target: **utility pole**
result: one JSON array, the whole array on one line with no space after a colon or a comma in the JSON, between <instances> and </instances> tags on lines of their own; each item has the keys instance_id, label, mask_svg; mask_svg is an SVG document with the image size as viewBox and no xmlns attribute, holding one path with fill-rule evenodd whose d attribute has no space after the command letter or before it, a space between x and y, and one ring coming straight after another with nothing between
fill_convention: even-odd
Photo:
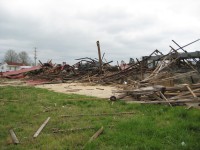
<instances>
[{"instance_id":1,"label":"utility pole","mask_svg":"<svg viewBox=\"0 0 200 150\"><path fill-rule=\"evenodd\" d=\"M96 43L98 48L98 52L99 60L99 70L101 74L102 72L102 62L101 55L100 44L98 40Z\"/></svg>"},{"instance_id":2,"label":"utility pole","mask_svg":"<svg viewBox=\"0 0 200 150\"><path fill-rule=\"evenodd\" d=\"M37 50L36 52L37 47L34 47L34 54L35 66L36 66L37 54Z\"/></svg>"}]
</instances>

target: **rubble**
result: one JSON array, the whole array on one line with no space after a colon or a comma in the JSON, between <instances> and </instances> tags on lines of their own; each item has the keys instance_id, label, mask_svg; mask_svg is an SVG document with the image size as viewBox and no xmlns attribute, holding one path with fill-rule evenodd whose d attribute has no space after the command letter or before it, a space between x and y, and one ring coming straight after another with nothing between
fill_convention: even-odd
<instances>
[{"instance_id":1,"label":"rubble","mask_svg":"<svg viewBox=\"0 0 200 150\"><path fill-rule=\"evenodd\" d=\"M114 101L118 99L123 99L128 96L132 100L139 102L148 103L151 101L154 103L165 103L171 106L182 101L183 104L190 99L193 102L199 102L199 93L200 85L199 81L200 61L200 51L192 52L187 52L184 48L200 40L198 39L183 46L181 46L173 40L171 41L179 47L176 49L171 46L169 53L164 55L161 51L157 50L153 51L149 56L143 56L141 60L137 59L131 59L128 65L122 61L121 65L113 66L111 65L112 61L104 62L101 53L99 41L97 41L98 55L100 59L94 59L87 57L76 59L78 62L73 65L72 66L66 63L60 64L53 64L51 60L46 63L40 62L39 66L12 72L1 73L1 77L12 78L10 79L23 78L28 84L32 85L52 83L79 82L86 82L102 84L120 84L125 88L115 93L122 93L117 96L111 96L110 100Z\"/></svg>"},{"instance_id":2,"label":"rubble","mask_svg":"<svg viewBox=\"0 0 200 150\"><path fill-rule=\"evenodd\" d=\"M198 81L196 85L192 76L197 76L199 81L199 62L196 58L200 58L199 52L188 53L186 50L182 49L188 45L181 47L174 41L173 42L180 47L175 50L174 48L170 46L171 50L167 55L160 54L162 55L153 56L151 55L160 52L158 50L154 51L150 56L146 57L134 64L129 68L111 76L113 78L109 78L109 80L120 78L129 83L129 86L126 86L126 89L119 91L115 91L122 94L117 97L113 96L110 97L110 100L124 99L128 96L133 101L141 103L154 103L158 104L161 103L165 103L171 106L176 105L184 104L189 102L196 103L200 103L199 94L200 87ZM189 84L179 84L176 80L184 79L189 78L192 82ZM140 72L140 80L130 80L130 76L131 77L135 76L134 72ZM148 67L150 63L153 63L152 67ZM178 50L182 50L183 53L178 52ZM148 70L153 67L152 71ZM169 86L166 86L166 82L167 82ZM146 77L143 77L145 73ZM125 78L122 78L124 74ZM194 40L191 44L195 42Z\"/></svg>"}]
</instances>

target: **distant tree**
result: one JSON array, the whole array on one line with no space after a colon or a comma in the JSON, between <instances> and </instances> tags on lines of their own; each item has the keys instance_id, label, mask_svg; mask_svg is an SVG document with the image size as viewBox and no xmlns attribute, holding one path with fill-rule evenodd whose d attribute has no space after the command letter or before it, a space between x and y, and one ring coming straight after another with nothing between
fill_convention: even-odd
<instances>
[{"instance_id":1,"label":"distant tree","mask_svg":"<svg viewBox=\"0 0 200 150\"><path fill-rule=\"evenodd\" d=\"M12 49L8 50L5 54L4 59L5 62L18 62L18 54L13 50Z\"/></svg>"},{"instance_id":2,"label":"distant tree","mask_svg":"<svg viewBox=\"0 0 200 150\"><path fill-rule=\"evenodd\" d=\"M18 54L19 62L22 63L26 65L30 65L31 64L31 60L27 53L28 52L22 51Z\"/></svg>"}]
</instances>

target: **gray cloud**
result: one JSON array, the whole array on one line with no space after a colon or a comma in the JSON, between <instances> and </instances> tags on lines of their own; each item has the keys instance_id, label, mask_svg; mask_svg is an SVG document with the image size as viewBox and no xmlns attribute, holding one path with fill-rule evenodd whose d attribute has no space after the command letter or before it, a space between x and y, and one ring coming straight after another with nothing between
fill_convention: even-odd
<instances>
[{"instance_id":1,"label":"gray cloud","mask_svg":"<svg viewBox=\"0 0 200 150\"><path fill-rule=\"evenodd\" d=\"M45 61L51 59L58 63L66 61L72 64L76 62L74 59L87 56L93 58L97 57L97 50L96 41L99 40L101 45L102 53L105 52L107 60L119 61L123 59L127 61L131 57L140 57L144 55L149 55L153 50L158 49L166 53L169 51L169 45L176 47L170 40L175 39L183 45L194 40L199 38L200 28L199 11L200 1L195 1L190 5L191 1L185 0L181 1L181 3L177 0L172 1L168 0L162 1L154 0L150 2L143 0L136 2L129 0L123 1L106 1L102 0L101 3L95 3L98 1L85 0L87 1L57 1L53 0L45 1L31 0L28 2L24 0L14 1L9 2L5 0L1 0L0 5L0 62L3 57L6 50L11 49L18 51L24 50L28 52L33 59L33 47L38 47L38 59ZM194 44L194 46L188 47L188 50L199 50L199 44Z\"/></svg>"}]
</instances>

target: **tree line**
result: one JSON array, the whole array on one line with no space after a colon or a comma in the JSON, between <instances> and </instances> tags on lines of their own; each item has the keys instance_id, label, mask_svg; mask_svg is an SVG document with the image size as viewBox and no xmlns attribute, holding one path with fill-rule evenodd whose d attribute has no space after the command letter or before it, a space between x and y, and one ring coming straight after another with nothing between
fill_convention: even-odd
<instances>
[{"instance_id":1,"label":"tree line","mask_svg":"<svg viewBox=\"0 0 200 150\"><path fill-rule=\"evenodd\" d=\"M14 63L12 62L18 63L22 63L26 65L31 65L33 63L27 52L23 51L22 51L18 53L17 54L14 50L10 49L11 50L7 50L4 57L4 62L10 62Z\"/></svg>"}]
</instances>

